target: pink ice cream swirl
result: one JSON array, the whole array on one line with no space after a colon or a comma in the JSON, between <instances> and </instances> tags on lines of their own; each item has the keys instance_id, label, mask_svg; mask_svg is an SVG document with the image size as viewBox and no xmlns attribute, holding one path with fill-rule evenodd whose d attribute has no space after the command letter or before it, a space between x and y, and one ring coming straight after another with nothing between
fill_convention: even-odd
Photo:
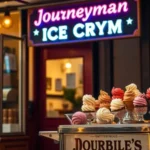
<instances>
[{"instance_id":1,"label":"pink ice cream swirl","mask_svg":"<svg viewBox=\"0 0 150 150\"><path fill-rule=\"evenodd\" d=\"M136 107L147 106L147 103L144 92L143 94L138 95L140 96L135 97L133 101L133 105Z\"/></svg>"},{"instance_id":2,"label":"pink ice cream swirl","mask_svg":"<svg viewBox=\"0 0 150 150\"><path fill-rule=\"evenodd\" d=\"M146 98L149 99L150 99L150 88L148 88L146 92Z\"/></svg>"},{"instance_id":3,"label":"pink ice cream swirl","mask_svg":"<svg viewBox=\"0 0 150 150\"><path fill-rule=\"evenodd\" d=\"M79 112L75 112L72 117L72 124L86 124L87 120L86 114L82 112L78 111Z\"/></svg>"}]
</instances>

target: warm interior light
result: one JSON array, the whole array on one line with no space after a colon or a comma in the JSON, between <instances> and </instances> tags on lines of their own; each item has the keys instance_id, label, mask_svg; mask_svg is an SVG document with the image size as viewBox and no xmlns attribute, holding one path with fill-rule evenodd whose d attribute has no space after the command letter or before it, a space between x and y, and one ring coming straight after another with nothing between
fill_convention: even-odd
<instances>
[{"instance_id":1,"label":"warm interior light","mask_svg":"<svg viewBox=\"0 0 150 150\"><path fill-rule=\"evenodd\" d=\"M65 65L66 68L68 69L72 67L71 63L69 62L68 61Z\"/></svg>"},{"instance_id":2,"label":"warm interior light","mask_svg":"<svg viewBox=\"0 0 150 150\"><path fill-rule=\"evenodd\" d=\"M2 22L2 26L5 28L10 28L11 27L13 23L12 19L10 15L10 12L7 10L4 15Z\"/></svg>"}]
</instances>

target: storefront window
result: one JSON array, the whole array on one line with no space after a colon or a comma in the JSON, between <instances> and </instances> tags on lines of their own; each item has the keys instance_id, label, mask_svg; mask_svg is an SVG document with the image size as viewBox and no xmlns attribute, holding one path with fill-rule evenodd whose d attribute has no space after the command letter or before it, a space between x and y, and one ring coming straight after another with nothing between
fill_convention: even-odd
<instances>
[{"instance_id":1,"label":"storefront window","mask_svg":"<svg viewBox=\"0 0 150 150\"><path fill-rule=\"evenodd\" d=\"M81 58L69 58L51 60L47 60L46 63L46 113L47 117L59 117L64 116L65 113L71 112L75 109L78 109L81 104L81 98L83 94L83 58L79 57Z\"/></svg>"},{"instance_id":2,"label":"storefront window","mask_svg":"<svg viewBox=\"0 0 150 150\"><path fill-rule=\"evenodd\" d=\"M0 77L1 75L1 88L0 86L1 92L1 105L2 111L1 115L2 121L2 132L0 128L0 132L10 134L15 133L24 133L25 129L24 126L25 120L24 116L25 108L25 96L24 92L25 88L25 75L24 77L25 72L24 68L25 68L24 51L24 39L19 37L5 35L1 35L1 45L2 49L1 54L2 71Z\"/></svg>"}]
</instances>

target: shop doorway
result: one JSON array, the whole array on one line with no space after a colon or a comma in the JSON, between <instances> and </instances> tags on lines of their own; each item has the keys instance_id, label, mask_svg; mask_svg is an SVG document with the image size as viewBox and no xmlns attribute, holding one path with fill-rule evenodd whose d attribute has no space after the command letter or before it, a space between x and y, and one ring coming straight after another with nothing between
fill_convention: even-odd
<instances>
[{"instance_id":1,"label":"shop doorway","mask_svg":"<svg viewBox=\"0 0 150 150\"><path fill-rule=\"evenodd\" d=\"M54 131L58 130L59 125L62 125L69 124L69 122L64 116L63 118L61 113L61 117L55 112L56 113L53 112L56 117L53 117L52 113L47 113L47 104L46 106L47 100L47 91L46 93L47 88L53 88L50 86L54 86L53 82L54 83L56 84L56 90L61 90L62 87L60 86L62 81L61 81L60 77L58 78L50 77L50 75L47 79L47 73L46 71L47 65L46 65L48 61L60 59L64 59L64 58L68 60L81 58L83 61L83 66L82 71L83 69L83 94L92 94L93 90L92 77L92 47L90 43L82 44L69 45L57 46L43 47L37 49L36 60L35 65L36 63L36 74L35 91L36 95L35 96L37 100L38 104L37 111L38 118L37 116L38 131ZM59 150L59 144L52 140L44 137L38 137L37 149L40 150ZM73 75L72 73L68 75L73 79L74 79L74 73ZM49 69L49 71L53 71L52 65ZM55 82L51 81L55 79Z\"/></svg>"},{"instance_id":2,"label":"shop doorway","mask_svg":"<svg viewBox=\"0 0 150 150\"><path fill-rule=\"evenodd\" d=\"M83 81L83 57L75 57L73 58L68 58L50 59L46 60L46 109L46 118L64 118L64 114L71 113L73 112L81 109L82 99L84 86Z\"/></svg>"}]
</instances>

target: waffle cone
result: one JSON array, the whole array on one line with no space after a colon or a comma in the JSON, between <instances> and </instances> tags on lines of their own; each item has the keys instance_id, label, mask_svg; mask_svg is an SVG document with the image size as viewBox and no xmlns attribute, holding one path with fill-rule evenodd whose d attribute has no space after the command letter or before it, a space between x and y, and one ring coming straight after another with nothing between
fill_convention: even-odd
<instances>
[{"instance_id":1,"label":"waffle cone","mask_svg":"<svg viewBox=\"0 0 150 150\"><path fill-rule=\"evenodd\" d=\"M125 106L128 111L133 111L134 108L133 101L124 101Z\"/></svg>"}]
</instances>

